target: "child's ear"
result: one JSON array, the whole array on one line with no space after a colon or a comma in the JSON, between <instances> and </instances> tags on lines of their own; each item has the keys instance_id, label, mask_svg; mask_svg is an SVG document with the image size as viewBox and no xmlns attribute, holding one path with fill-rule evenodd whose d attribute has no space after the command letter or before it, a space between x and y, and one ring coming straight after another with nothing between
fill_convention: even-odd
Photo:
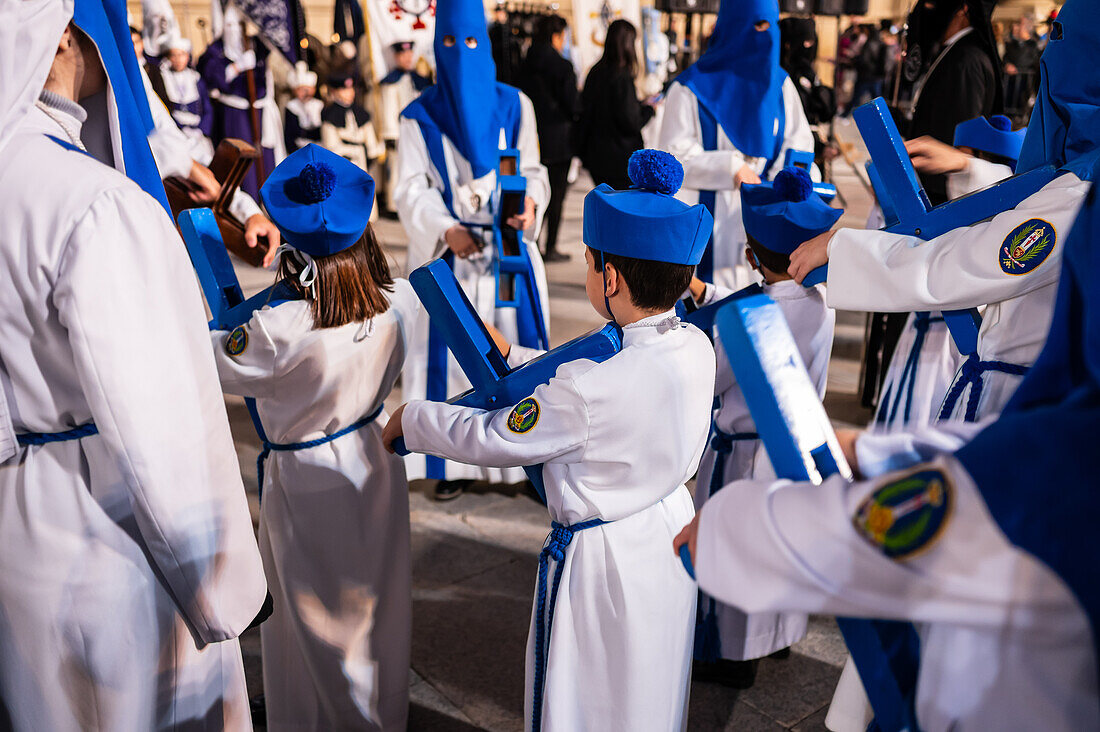
<instances>
[{"instance_id":1,"label":"child's ear","mask_svg":"<svg viewBox=\"0 0 1100 732\"><path fill-rule=\"evenodd\" d=\"M760 271L760 266L751 247L747 246L745 247L746 254L746 258L751 267L755 270Z\"/></svg>"},{"instance_id":2,"label":"child's ear","mask_svg":"<svg viewBox=\"0 0 1100 732\"><path fill-rule=\"evenodd\" d=\"M605 297L609 298L614 296L618 293L621 283L620 276L614 265L605 262L604 267L604 281Z\"/></svg>"}]
</instances>

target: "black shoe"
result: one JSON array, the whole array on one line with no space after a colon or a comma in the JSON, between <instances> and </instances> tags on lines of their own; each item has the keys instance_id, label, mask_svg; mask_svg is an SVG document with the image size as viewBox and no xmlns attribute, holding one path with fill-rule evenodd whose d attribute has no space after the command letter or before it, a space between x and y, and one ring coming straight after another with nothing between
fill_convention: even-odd
<instances>
[{"instance_id":1,"label":"black shoe","mask_svg":"<svg viewBox=\"0 0 1100 732\"><path fill-rule=\"evenodd\" d=\"M769 655L768 658L780 660L785 660L790 658L791 654L791 647L786 647L775 652Z\"/></svg>"},{"instance_id":2,"label":"black shoe","mask_svg":"<svg viewBox=\"0 0 1100 732\"><path fill-rule=\"evenodd\" d=\"M551 250L545 254L543 258L544 262L557 263L570 261L570 255L564 253L556 250Z\"/></svg>"},{"instance_id":3,"label":"black shoe","mask_svg":"<svg viewBox=\"0 0 1100 732\"><path fill-rule=\"evenodd\" d=\"M713 663L706 663L698 661L693 662L693 679L702 682L716 683L731 688L744 690L752 687L755 681L757 665L757 660L743 661L733 661L725 659L721 659Z\"/></svg>"},{"instance_id":4,"label":"black shoe","mask_svg":"<svg viewBox=\"0 0 1100 732\"><path fill-rule=\"evenodd\" d=\"M460 496L474 481L469 479L461 479L459 480L439 480L435 486L433 493L433 497L438 501L447 501L452 500Z\"/></svg>"}]
</instances>

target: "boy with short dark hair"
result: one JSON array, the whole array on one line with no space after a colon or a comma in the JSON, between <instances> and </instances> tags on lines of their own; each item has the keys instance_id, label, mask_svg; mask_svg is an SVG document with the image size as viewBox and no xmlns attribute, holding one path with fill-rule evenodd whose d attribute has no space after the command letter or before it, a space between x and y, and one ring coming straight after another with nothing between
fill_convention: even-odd
<instances>
[{"instance_id":1,"label":"boy with short dark hair","mask_svg":"<svg viewBox=\"0 0 1100 732\"><path fill-rule=\"evenodd\" d=\"M541 464L553 529L542 552L527 657L526 711L530 730L682 730L686 717L696 588L667 545L694 511L686 483L695 472L708 435L715 363L712 347L703 332L678 320L673 309L709 239L713 219L703 206L687 206L673 197L683 177L678 161L663 152L641 151L631 161L632 190L616 191L603 184L585 198L586 292L595 310L622 327L623 350L601 364L582 359L559 366L554 378L511 409L487 411L426 401L410 402L395 413L384 434L386 445L403 433L407 448L450 459L497 467ZM505 348L510 365L516 365L534 352L518 347Z\"/></svg>"},{"instance_id":2,"label":"boy with short dark hair","mask_svg":"<svg viewBox=\"0 0 1100 732\"><path fill-rule=\"evenodd\" d=\"M745 258L762 277L764 292L780 306L820 397L824 396L836 314L826 306L821 286L805 288L788 275L789 253L806 240L831 227L844 211L830 207L812 192L812 182L805 170L791 167L780 172L772 185L746 185L742 187L742 214L748 242ZM754 683L757 659L789 647L805 635L807 624L806 614L746 614L702 594L697 622L695 679L746 689ZM725 485L738 479L774 475L722 344L716 337L717 371L715 394L718 400L710 442L702 460L694 497L698 508ZM690 290L698 305L705 305L732 294L729 290L694 279Z\"/></svg>"}]
</instances>

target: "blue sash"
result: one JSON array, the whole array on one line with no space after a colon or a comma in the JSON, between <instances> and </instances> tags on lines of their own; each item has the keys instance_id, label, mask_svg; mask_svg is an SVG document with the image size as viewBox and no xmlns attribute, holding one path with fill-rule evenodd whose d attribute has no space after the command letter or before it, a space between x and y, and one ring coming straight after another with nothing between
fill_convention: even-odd
<instances>
[{"instance_id":1,"label":"blue sash","mask_svg":"<svg viewBox=\"0 0 1100 732\"><path fill-rule=\"evenodd\" d=\"M981 395L983 390L984 376L986 372L992 371L1022 376L1027 373L1028 367L1001 361L981 361L976 353L972 353L962 365L953 385L946 395L939 414L939 420L949 419L962 393L968 385L971 386L964 416L965 422L974 422Z\"/></svg>"},{"instance_id":2,"label":"blue sash","mask_svg":"<svg viewBox=\"0 0 1100 732\"><path fill-rule=\"evenodd\" d=\"M429 318L428 347L428 367L426 397L429 401L445 402L448 398L448 350L442 334ZM443 136L439 128L418 118L414 118L420 128L430 160L442 182L441 196L450 214L468 228L491 228L490 224L477 224L462 222L455 212L452 188L443 145ZM517 309L517 327L520 346L538 347L538 332L535 319L536 315L521 307ZM446 478L446 460L432 455L425 455L426 478L442 480ZM506 131L507 145L512 146L518 135L521 118L517 118L514 128ZM448 249L441 258L453 269L455 255ZM524 278L516 278L516 289L525 287ZM526 296L519 301L528 302Z\"/></svg>"},{"instance_id":3,"label":"blue sash","mask_svg":"<svg viewBox=\"0 0 1100 732\"><path fill-rule=\"evenodd\" d=\"M558 591L564 567L565 552L576 532L610 523L598 518L567 526L552 521L552 529L539 556L538 584L537 588L534 678L532 701L532 732L539 732L541 728L543 695L544 689L547 653ZM557 563L552 582L548 585L548 565L551 558ZM549 588L549 605L547 608L547 592Z\"/></svg>"},{"instance_id":4,"label":"blue sash","mask_svg":"<svg viewBox=\"0 0 1100 732\"><path fill-rule=\"evenodd\" d=\"M98 434L98 429L93 421L64 431L49 433L20 433L15 435L18 445L22 447L39 446L51 443L71 441Z\"/></svg>"},{"instance_id":5,"label":"blue sash","mask_svg":"<svg viewBox=\"0 0 1100 732\"><path fill-rule=\"evenodd\" d=\"M383 410L384 405L380 405L375 411L351 425L331 434L313 440L291 443L275 443L270 441L261 430L260 436L263 443L263 448L257 460L257 469L261 497L264 479L264 463L271 451L282 452L304 450L329 443L345 435L359 430L375 421ZM255 413L255 403L253 399L249 406L250 415L252 414L258 429L262 430L258 417Z\"/></svg>"},{"instance_id":6,"label":"blue sash","mask_svg":"<svg viewBox=\"0 0 1100 732\"><path fill-rule=\"evenodd\" d=\"M903 415L903 424L909 424L911 416L911 410L915 389L917 371L927 332L931 324L945 321L941 315L933 316L927 312L916 312L913 324L916 334L901 374L896 383L892 385L893 393L889 390L881 397L875 420L876 424L885 424L895 419L904 393L905 405ZM887 405L892 402L891 406L887 410Z\"/></svg>"}]
</instances>

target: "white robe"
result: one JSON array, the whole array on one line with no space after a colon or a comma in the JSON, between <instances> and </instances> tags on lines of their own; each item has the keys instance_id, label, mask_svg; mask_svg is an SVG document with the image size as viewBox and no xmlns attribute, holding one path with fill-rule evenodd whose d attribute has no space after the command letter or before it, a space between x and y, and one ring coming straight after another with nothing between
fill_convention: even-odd
<instances>
[{"instance_id":1,"label":"white robe","mask_svg":"<svg viewBox=\"0 0 1100 732\"><path fill-rule=\"evenodd\" d=\"M926 242L914 237L877 231L839 229L830 241L827 295L829 306L842 310L891 312L956 310L986 305L978 338L977 352L982 361L993 360L1024 366L1032 364L1044 344L1052 315L1065 240L1090 185L1069 172L1056 178L1016 207L978 224L953 230ZM1056 233L1050 254L1036 267L1023 275L1005 274L999 263L999 251L1014 228L1034 217L1047 221ZM983 375L983 389L977 407L977 418L998 414L1018 386L1022 376L989 371ZM970 392L966 387L950 417L962 420Z\"/></svg>"},{"instance_id":2,"label":"white robe","mask_svg":"<svg viewBox=\"0 0 1100 732\"><path fill-rule=\"evenodd\" d=\"M182 243L164 209L123 175L46 137L68 138L64 129L36 108L4 149L0 180L0 395L6 395L15 432L56 432L94 421L100 434L72 441L23 448L0 466L0 693L16 730L121 729L252 729L238 636L256 616L265 595L265 581L207 336L203 304Z\"/></svg>"},{"instance_id":3,"label":"white robe","mask_svg":"<svg viewBox=\"0 0 1100 732\"><path fill-rule=\"evenodd\" d=\"M942 402L963 360L944 321L937 319L928 322L916 363L915 377L908 377L902 384L902 376L908 362L913 356L913 346L917 344L916 313L909 316L897 344L882 387L879 407L871 429L877 432L890 432L914 426L922 426L937 420ZM1006 166L973 158L967 170L947 175L947 188L950 199L954 199L996 183L1012 175L1011 169ZM900 383L902 391L899 402L897 392ZM940 313L932 313L933 318L939 318ZM905 417L908 404L909 418Z\"/></svg>"},{"instance_id":4,"label":"white robe","mask_svg":"<svg viewBox=\"0 0 1100 732\"><path fill-rule=\"evenodd\" d=\"M401 459L385 452L380 437L385 415L372 423L323 445L295 451L273 451L266 459L261 507L260 544L274 602L274 615L261 627L268 728L272 730L336 729L405 730L407 716L410 645L411 575L408 487ZM224 391L256 399L256 408L268 439L278 444L305 442L334 434L377 410L392 389L404 362L408 330L418 315L420 304L407 280L396 280L388 310L370 321L316 330L308 301L294 301L260 309L242 329L248 335L244 351L234 357L226 351L226 331L211 333Z\"/></svg>"},{"instance_id":5,"label":"white robe","mask_svg":"<svg viewBox=\"0 0 1100 732\"><path fill-rule=\"evenodd\" d=\"M489 412L418 400L407 405L401 422L408 449L495 466L542 463L550 518L566 526L598 517L611 523L577 532L566 550L548 650L541 728L548 731L621 730L665 732L685 728L696 596L695 587L671 549L671 540L695 512L685 484L696 470L708 434L714 375L714 353L706 336L692 326L671 326L671 311L625 327L622 352L599 365L584 359L563 365L549 383L535 389L532 399L540 406L533 426L519 434L509 426L511 409ZM531 725L535 651L535 617L527 645L525 720ZM559 566L552 559L548 567L551 578Z\"/></svg>"},{"instance_id":6,"label":"white robe","mask_svg":"<svg viewBox=\"0 0 1100 732\"><path fill-rule=\"evenodd\" d=\"M793 335L801 356L821 398L825 395L835 322L835 312L827 308L822 285L806 288L792 280L763 285L764 292L778 304ZM736 660L760 658L798 642L806 633L808 618L804 613L764 613L747 615L738 609L716 602L715 613L717 617L722 658ZM754 433L756 428L721 341L716 336L715 345L717 364L715 392L721 404L714 414L715 425L725 434ZM775 473L760 440L736 440L724 462L723 486L741 479L774 477ZM699 510L710 497L710 488L718 454L709 443L703 456L696 482L695 505ZM723 288L708 286L703 305L733 294ZM700 612L707 612L710 598L703 596Z\"/></svg>"},{"instance_id":7,"label":"white robe","mask_svg":"<svg viewBox=\"0 0 1100 732\"><path fill-rule=\"evenodd\" d=\"M444 204L442 178L431 163L418 122L403 117L401 124L398 150L399 182L393 194L394 204L409 238L407 265L408 273L447 251L443 234L458 221ZM545 270L537 244L539 222L549 200L548 175L540 160L533 108L528 98L521 94L522 120L516 144L521 156L521 174L527 178L527 194L536 202L538 219L526 239L548 332L549 310ZM494 250L491 241L479 255L463 259L455 258L453 272L481 318L499 329L511 343L517 340L515 310L510 308L495 308L496 282L493 272ZM489 202L496 188L495 171L473 180L471 166L444 135L443 144L456 213L463 222L490 223L493 219ZM427 393L428 353L428 318L426 312L418 319L403 378L403 393L407 399L424 399ZM498 482L518 482L526 477L519 468L492 469L459 464L447 461L446 479L470 478ZM452 355L448 353L448 399L465 391L471 387ZM426 478L425 456L414 453L405 459L409 480Z\"/></svg>"},{"instance_id":8,"label":"white robe","mask_svg":"<svg viewBox=\"0 0 1100 732\"><path fill-rule=\"evenodd\" d=\"M788 78L782 86L785 117L781 150L773 165L766 171L767 159L747 156L735 148L719 125L717 135L717 151L704 151L699 120L698 99L690 89L675 82L669 89L664 105L664 118L661 125L659 147L673 154L684 166L684 183L677 197L690 204L698 203L700 190L717 191L714 215L713 250L714 282L732 290L740 289L760 280L746 260L744 252L747 240L742 219L740 193L733 176L746 164L763 179L772 179L782 168L788 150L814 151L814 138L796 89ZM811 175L820 178L815 168Z\"/></svg>"},{"instance_id":9,"label":"white robe","mask_svg":"<svg viewBox=\"0 0 1100 732\"><path fill-rule=\"evenodd\" d=\"M1028 553L1011 545L993 520L968 474L953 458L945 457L931 465L949 474L954 499L939 536L907 559L891 559L857 531L854 519L863 500L897 475L852 484L837 476L819 484L746 480L719 493L700 512L695 568L701 587L748 612L788 610L844 616L907 620L916 623L921 641L921 663L917 685L916 712L920 728L930 732L1002 730L1083 730L1100 728L1096 663L1088 617L1061 579Z\"/></svg>"}]
</instances>

